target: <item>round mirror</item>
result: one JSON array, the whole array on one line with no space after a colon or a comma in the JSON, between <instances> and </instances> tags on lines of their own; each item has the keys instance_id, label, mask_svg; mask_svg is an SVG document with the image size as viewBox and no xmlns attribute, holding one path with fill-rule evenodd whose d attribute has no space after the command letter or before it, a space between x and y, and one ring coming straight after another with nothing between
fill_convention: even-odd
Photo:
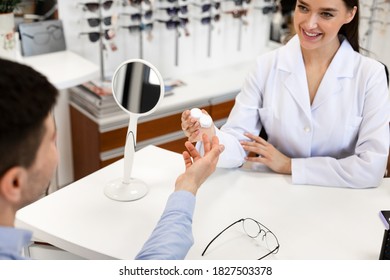
<instances>
[{"instance_id":1,"label":"round mirror","mask_svg":"<svg viewBox=\"0 0 390 280\"><path fill-rule=\"evenodd\" d=\"M157 69L152 65L144 60L134 59L122 63L115 72L113 77L112 88L115 100L123 110L129 113L143 116L152 113L162 98L163 94L163 81Z\"/></svg>"},{"instance_id":2,"label":"round mirror","mask_svg":"<svg viewBox=\"0 0 390 280\"><path fill-rule=\"evenodd\" d=\"M119 201L130 201L139 199L146 195L148 191L148 187L144 181L131 177L136 145L137 133L137 121L139 117L150 114L155 111L163 97L164 93L164 86L162 77L156 68L148 62L140 59L134 59L122 63L114 73L112 84L113 96L120 107L130 115L128 128L124 152L124 169L123 177L114 180L108 183L104 190L105 195L111 199Z\"/></svg>"}]
</instances>

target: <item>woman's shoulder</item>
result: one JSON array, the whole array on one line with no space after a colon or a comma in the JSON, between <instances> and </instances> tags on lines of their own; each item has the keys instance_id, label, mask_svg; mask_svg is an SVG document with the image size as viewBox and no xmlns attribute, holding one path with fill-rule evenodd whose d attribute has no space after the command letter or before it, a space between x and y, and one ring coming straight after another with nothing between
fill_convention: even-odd
<instances>
[{"instance_id":1,"label":"woman's shoulder","mask_svg":"<svg viewBox=\"0 0 390 280\"><path fill-rule=\"evenodd\" d=\"M348 40L346 38L342 37L341 39L342 41L340 49L343 57L346 58L350 59L355 62L355 64L361 65L362 67L367 68L374 69L383 68L384 64L377 60L377 59L370 57L374 55L373 53L363 48L360 48L360 52L355 51L352 47Z\"/></svg>"},{"instance_id":2,"label":"woman's shoulder","mask_svg":"<svg viewBox=\"0 0 390 280\"><path fill-rule=\"evenodd\" d=\"M358 69L365 72L372 73L376 73L379 71L384 71L386 67L386 65L382 62L363 53L359 53L355 52L357 54L355 54L357 58L356 60L358 64Z\"/></svg>"},{"instance_id":3,"label":"woman's shoulder","mask_svg":"<svg viewBox=\"0 0 390 280\"><path fill-rule=\"evenodd\" d=\"M375 58L368 56L373 54L367 53L359 53L354 51L354 72L355 72L354 76L359 78L359 80L364 81L376 81L381 80L386 81L386 84L388 84L388 71L386 65L382 62Z\"/></svg>"},{"instance_id":4,"label":"woman's shoulder","mask_svg":"<svg viewBox=\"0 0 390 280\"><path fill-rule=\"evenodd\" d=\"M361 63L367 64L368 65L372 64L374 66L383 66L383 63L382 63L378 60L372 57L370 57L374 55L374 54L368 51L362 50L359 53L355 52L357 56L361 59Z\"/></svg>"},{"instance_id":5,"label":"woman's shoulder","mask_svg":"<svg viewBox=\"0 0 390 280\"><path fill-rule=\"evenodd\" d=\"M383 64L374 58L370 57L371 53L368 52L363 49L359 52L355 51L350 44L346 38L343 38L340 48L335 57L336 62L336 66L345 65L344 70L349 69L356 74L360 75L364 75L365 77L369 77L376 74L381 71L384 71L384 64Z\"/></svg>"}]
</instances>

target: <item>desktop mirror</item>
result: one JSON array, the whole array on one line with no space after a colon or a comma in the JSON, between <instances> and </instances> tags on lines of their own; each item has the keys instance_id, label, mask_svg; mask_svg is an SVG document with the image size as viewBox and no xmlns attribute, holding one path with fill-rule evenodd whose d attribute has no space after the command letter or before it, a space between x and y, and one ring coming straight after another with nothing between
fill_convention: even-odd
<instances>
[{"instance_id":1,"label":"desktop mirror","mask_svg":"<svg viewBox=\"0 0 390 280\"><path fill-rule=\"evenodd\" d=\"M124 154L124 170L123 177L110 182L106 186L104 190L105 195L113 200L122 201L130 201L139 199L146 195L148 191L147 185L141 180L131 177L132 170L136 145L137 127L138 118L150 114L156 110L164 95L164 86L162 77L156 68L147 61L139 59L133 59L124 62L118 67L113 76L112 83L112 87L113 95L120 108L129 114L129 124L127 132Z\"/></svg>"}]
</instances>

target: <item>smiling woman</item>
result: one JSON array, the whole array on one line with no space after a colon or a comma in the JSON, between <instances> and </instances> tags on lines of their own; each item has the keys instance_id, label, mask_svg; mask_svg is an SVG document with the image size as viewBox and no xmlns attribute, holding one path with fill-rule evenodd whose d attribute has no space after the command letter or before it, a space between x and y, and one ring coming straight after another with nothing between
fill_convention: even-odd
<instances>
[{"instance_id":1,"label":"smiling woman","mask_svg":"<svg viewBox=\"0 0 390 280\"><path fill-rule=\"evenodd\" d=\"M338 34L346 36L355 50L355 51L359 51L358 44L357 30L358 26L358 14L356 15L358 8L358 1L344 1L340 0L320 1L308 1L298 0L294 17L294 27L300 39L302 48L309 50L314 49L322 51L327 50L334 54L340 45Z\"/></svg>"},{"instance_id":2,"label":"smiling woman","mask_svg":"<svg viewBox=\"0 0 390 280\"><path fill-rule=\"evenodd\" d=\"M338 34L342 31L342 27L351 23L354 18L357 11L357 6L348 7L344 0L315 1L305 0L298 0L297 3L294 18L294 26L299 38L303 57L304 57L309 89L310 101L312 104L323 77L334 56L339 48L341 44ZM357 28L358 28L355 21L352 26L347 29L357 34ZM322 58L319 60L315 58L320 57ZM354 37L351 35L347 37Z\"/></svg>"},{"instance_id":3,"label":"smiling woman","mask_svg":"<svg viewBox=\"0 0 390 280\"><path fill-rule=\"evenodd\" d=\"M385 72L382 64L359 53L359 0L298 0L295 8L294 19L294 27L297 34L286 45L259 57L253 70L248 76L225 125L220 130L215 126L209 136L217 135L226 148L219 161L218 166L228 168L239 167L247 161L260 163L279 173L292 174L292 184L304 184L359 188L375 187L379 185L385 172L389 146L389 119L390 105ZM199 122L190 117L189 110L182 113L182 127L191 142L199 137ZM269 140L262 138L258 135L264 128ZM202 149L201 142L196 147Z\"/></svg>"}]
</instances>

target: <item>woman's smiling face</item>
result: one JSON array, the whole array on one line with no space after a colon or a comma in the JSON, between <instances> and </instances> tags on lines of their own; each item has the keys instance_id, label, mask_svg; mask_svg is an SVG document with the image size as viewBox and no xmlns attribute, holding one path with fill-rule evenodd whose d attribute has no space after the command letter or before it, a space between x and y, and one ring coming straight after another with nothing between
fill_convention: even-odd
<instances>
[{"instance_id":1,"label":"woman's smiling face","mask_svg":"<svg viewBox=\"0 0 390 280\"><path fill-rule=\"evenodd\" d=\"M356 12L357 6L352 9L348 9L343 0L298 0L296 6L294 14L294 27L299 37L301 46L303 49L310 50L326 47L327 45L332 46L336 43L339 44L338 37L338 33L341 27L352 20Z\"/></svg>"}]
</instances>

